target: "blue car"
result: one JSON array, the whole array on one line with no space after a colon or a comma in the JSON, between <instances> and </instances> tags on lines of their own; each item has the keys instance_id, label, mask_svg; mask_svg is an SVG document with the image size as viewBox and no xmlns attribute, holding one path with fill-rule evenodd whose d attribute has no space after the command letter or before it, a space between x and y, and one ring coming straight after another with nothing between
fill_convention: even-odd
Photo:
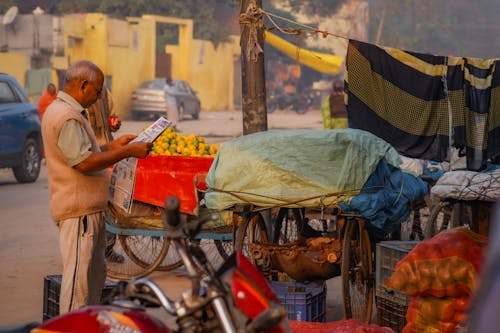
<instances>
[{"instance_id":1,"label":"blue car","mask_svg":"<svg viewBox=\"0 0 500 333\"><path fill-rule=\"evenodd\" d=\"M30 102L26 93L15 78L8 74L0 73L0 168L12 168L16 180L21 183L28 183L36 181L39 176L41 166L42 154L42 145L41 130L39 112L36 106Z\"/></svg>"}]
</instances>

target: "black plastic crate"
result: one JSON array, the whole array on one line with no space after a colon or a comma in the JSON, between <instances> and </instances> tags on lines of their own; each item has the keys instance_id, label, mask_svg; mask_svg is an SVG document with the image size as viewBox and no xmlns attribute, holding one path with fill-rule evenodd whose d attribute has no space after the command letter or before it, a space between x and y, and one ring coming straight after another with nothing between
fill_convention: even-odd
<instances>
[{"instance_id":1,"label":"black plastic crate","mask_svg":"<svg viewBox=\"0 0 500 333\"><path fill-rule=\"evenodd\" d=\"M384 286L385 283L395 270L396 264L408 254L420 241L384 241L376 244L376 287L375 291L376 297L377 319L377 325L389 327L397 333L401 332L406 323L406 313L410 299L407 295L401 292L393 290L387 290Z\"/></svg>"},{"instance_id":2,"label":"black plastic crate","mask_svg":"<svg viewBox=\"0 0 500 333\"><path fill-rule=\"evenodd\" d=\"M43 312L43 316L42 320L45 321L59 315L59 299L61 286L62 276L60 275L49 275L44 278L44 289ZM101 302L107 301L114 288L116 284L112 282L107 280L103 289L101 298Z\"/></svg>"},{"instance_id":3,"label":"black plastic crate","mask_svg":"<svg viewBox=\"0 0 500 333\"><path fill-rule=\"evenodd\" d=\"M376 295L376 311L377 325L384 327L389 327L397 333L400 333L406 324L406 313L410 299L401 293L389 294L383 287L377 286Z\"/></svg>"},{"instance_id":4,"label":"black plastic crate","mask_svg":"<svg viewBox=\"0 0 500 333\"><path fill-rule=\"evenodd\" d=\"M312 283L306 284L293 281L268 281L270 285L278 297L282 306L284 307L287 313L287 318L291 320L315 322L324 322L326 318L326 283L318 284Z\"/></svg>"}]
</instances>

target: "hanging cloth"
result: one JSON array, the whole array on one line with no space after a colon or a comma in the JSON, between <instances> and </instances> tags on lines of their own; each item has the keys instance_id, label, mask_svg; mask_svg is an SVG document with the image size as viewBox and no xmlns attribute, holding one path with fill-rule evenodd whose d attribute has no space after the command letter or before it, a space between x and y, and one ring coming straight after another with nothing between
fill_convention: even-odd
<instances>
[{"instance_id":1,"label":"hanging cloth","mask_svg":"<svg viewBox=\"0 0 500 333\"><path fill-rule=\"evenodd\" d=\"M500 154L500 74L494 70L500 59L482 59L432 55L406 51L393 48L379 46L350 39L346 61L346 86L348 119L350 127L369 131L393 145L400 154L410 157L440 161L449 161L449 143L467 156L467 169L476 171L485 168L487 160Z\"/></svg>"}]
</instances>

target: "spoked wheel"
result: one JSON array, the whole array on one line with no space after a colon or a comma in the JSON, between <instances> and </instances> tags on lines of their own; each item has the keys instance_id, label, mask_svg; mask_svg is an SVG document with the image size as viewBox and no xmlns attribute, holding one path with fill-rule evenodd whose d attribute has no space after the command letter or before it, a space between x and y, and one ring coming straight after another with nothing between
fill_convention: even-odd
<instances>
[{"instance_id":1,"label":"spoked wheel","mask_svg":"<svg viewBox=\"0 0 500 333\"><path fill-rule=\"evenodd\" d=\"M278 244L284 244L295 241L299 238L299 234L300 226L302 226L303 218L301 210L297 208L280 208L276 218L273 230L273 243Z\"/></svg>"},{"instance_id":2,"label":"spoked wheel","mask_svg":"<svg viewBox=\"0 0 500 333\"><path fill-rule=\"evenodd\" d=\"M197 241L205 254L207 259L216 270L234 251L233 242L232 240L223 240L203 239L195 240Z\"/></svg>"},{"instance_id":3,"label":"spoked wheel","mask_svg":"<svg viewBox=\"0 0 500 333\"><path fill-rule=\"evenodd\" d=\"M432 208L428 223L425 230L425 235L426 239L431 238L435 235L444 230L453 228L462 225L463 223L461 220L462 207L460 202L452 200L444 200L446 201L441 201Z\"/></svg>"},{"instance_id":4,"label":"spoked wheel","mask_svg":"<svg viewBox=\"0 0 500 333\"><path fill-rule=\"evenodd\" d=\"M203 239L199 240L195 240L203 250L207 258L215 268L216 267L220 266L229 256L234 251L232 241L227 241L207 239ZM157 271L169 271L177 268L182 266L182 262L180 256L173 250L168 251L164 259L156 268Z\"/></svg>"},{"instance_id":5,"label":"spoked wheel","mask_svg":"<svg viewBox=\"0 0 500 333\"><path fill-rule=\"evenodd\" d=\"M421 201L412 204L408 219L401 224L400 240L408 241L409 240L425 240L425 231L430 220L430 209L425 201Z\"/></svg>"},{"instance_id":6,"label":"spoked wheel","mask_svg":"<svg viewBox=\"0 0 500 333\"><path fill-rule=\"evenodd\" d=\"M170 271L182 266L182 262L180 257L177 253L173 248L174 247L169 247L170 251L167 251L166 256L165 254L164 258L160 263L155 269L155 270L160 271Z\"/></svg>"},{"instance_id":7,"label":"spoked wheel","mask_svg":"<svg viewBox=\"0 0 500 333\"><path fill-rule=\"evenodd\" d=\"M233 241L225 240L224 241L220 240L214 240L214 243L217 250L220 256L224 261L229 258L229 257L234 251Z\"/></svg>"},{"instance_id":8,"label":"spoked wheel","mask_svg":"<svg viewBox=\"0 0 500 333\"><path fill-rule=\"evenodd\" d=\"M143 277L153 272L164 259L169 249L169 241L161 237L122 235L118 236L119 242L115 243L113 250L117 255L121 255L122 260L115 260L116 256L107 257L107 273L110 278L126 280L130 279Z\"/></svg>"},{"instance_id":9,"label":"spoked wheel","mask_svg":"<svg viewBox=\"0 0 500 333\"><path fill-rule=\"evenodd\" d=\"M235 250L241 250L245 256L253 261L250 248L250 244L263 244L268 243L268 239L264 220L260 213L251 213L243 219L237 230L237 235L235 245Z\"/></svg>"},{"instance_id":10,"label":"spoked wheel","mask_svg":"<svg viewBox=\"0 0 500 333\"><path fill-rule=\"evenodd\" d=\"M343 243L341 268L342 286L344 305L344 315L346 319L355 319L369 323L371 319L374 295L374 279L372 251L368 233L364 227L364 221L352 219L346 221Z\"/></svg>"}]
</instances>

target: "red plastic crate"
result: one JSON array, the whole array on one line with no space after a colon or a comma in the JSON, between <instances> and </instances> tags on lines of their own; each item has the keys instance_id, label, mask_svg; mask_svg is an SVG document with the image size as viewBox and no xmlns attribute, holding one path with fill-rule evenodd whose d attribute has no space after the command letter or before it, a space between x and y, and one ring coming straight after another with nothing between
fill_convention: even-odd
<instances>
[{"instance_id":1,"label":"red plastic crate","mask_svg":"<svg viewBox=\"0 0 500 333\"><path fill-rule=\"evenodd\" d=\"M213 157L168 156L150 156L138 160L135 185L133 199L139 201L162 207L164 207L165 198L173 195L178 197L180 202L180 210L185 213L194 214L198 205L198 201L197 194L195 190L195 178L198 183L198 188L202 189L206 188L205 179L214 159Z\"/></svg>"}]
</instances>

